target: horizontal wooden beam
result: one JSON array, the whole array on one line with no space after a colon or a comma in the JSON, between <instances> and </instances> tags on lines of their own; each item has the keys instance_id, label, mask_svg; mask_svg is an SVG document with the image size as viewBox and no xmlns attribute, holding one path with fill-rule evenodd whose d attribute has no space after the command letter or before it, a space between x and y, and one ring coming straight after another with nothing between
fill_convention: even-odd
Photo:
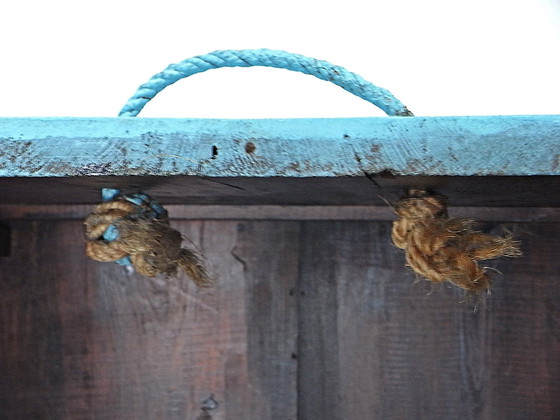
<instances>
[{"instance_id":1,"label":"horizontal wooden beam","mask_svg":"<svg viewBox=\"0 0 560 420\"><path fill-rule=\"evenodd\" d=\"M388 202L396 202L408 188L431 190L449 197L451 206L480 207L560 207L560 176L524 176L512 177L490 176L481 177L393 176L379 174L374 176L297 178L293 177L243 177L217 178L190 176L130 176L126 177L112 176L84 176L57 178L22 177L18 178L0 178L0 204L38 205L93 204L100 202L100 190L106 187L119 189L124 192L144 191L165 205L173 204L202 205L322 205L327 206L348 205L386 206Z\"/></svg>"},{"instance_id":2,"label":"horizontal wooden beam","mask_svg":"<svg viewBox=\"0 0 560 420\"><path fill-rule=\"evenodd\" d=\"M210 120L204 119L92 118L0 118L0 177L176 176L261 178L266 177L325 178L382 174L393 176L513 176L560 175L560 115L536 116L436 117L390 117L339 119Z\"/></svg>"},{"instance_id":3,"label":"horizontal wooden beam","mask_svg":"<svg viewBox=\"0 0 560 420\"><path fill-rule=\"evenodd\" d=\"M302 206L292 205L286 206L270 205L166 205L171 220L350 220L368 220L391 221L396 218L392 208L387 205L383 206ZM449 207L449 214L453 217L473 218L480 221L493 222L560 222L560 208L541 207L537 208L527 207ZM84 219L93 209L93 205L0 205L0 220L63 220Z\"/></svg>"}]
</instances>

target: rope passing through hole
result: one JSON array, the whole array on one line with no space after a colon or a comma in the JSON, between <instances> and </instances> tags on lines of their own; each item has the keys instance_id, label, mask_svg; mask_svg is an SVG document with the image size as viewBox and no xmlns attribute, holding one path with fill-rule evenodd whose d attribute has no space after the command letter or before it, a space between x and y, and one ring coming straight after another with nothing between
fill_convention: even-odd
<instances>
[{"instance_id":1,"label":"rope passing through hole","mask_svg":"<svg viewBox=\"0 0 560 420\"><path fill-rule=\"evenodd\" d=\"M488 290L490 286L490 278L487 268L481 266L477 262L502 257L516 257L521 255L518 242L510 236L495 236L474 230L474 221L469 219L452 219L447 216L447 199L443 196L430 194L421 190L410 190L408 196L400 200L394 207L396 213L400 218L393 222L392 239L395 245L405 251L407 265L411 267L417 274L433 282L449 282L470 292L479 292Z\"/></svg>"},{"instance_id":2,"label":"rope passing through hole","mask_svg":"<svg viewBox=\"0 0 560 420\"><path fill-rule=\"evenodd\" d=\"M124 195L119 190L104 188L102 192L103 202L95 207L94 211L85 219L86 231L86 254L94 260L107 262L112 261L122 265L133 265L136 271L148 277L153 277L157 275L176 276L180 270L185 272L198 287L210 287L214 283L203 262L203 257L196 251L181 247L183 238L178 231L170 227L167 212L157 201L143 193Z\"/></svg>"}]
</instances>

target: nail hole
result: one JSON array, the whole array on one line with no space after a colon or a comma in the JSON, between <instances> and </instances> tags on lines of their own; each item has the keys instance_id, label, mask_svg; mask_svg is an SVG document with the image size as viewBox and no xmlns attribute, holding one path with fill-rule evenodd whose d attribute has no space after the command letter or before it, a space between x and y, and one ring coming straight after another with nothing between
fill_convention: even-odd
<instances>
[{"instance_id":1,"label":"nail hole","mask_svg":"<svg viewBox=\"0 0 560 420\"><path fill-rule=\"evenodd\" d=\"M252 142L247 142L245 146L245 151L250 154L254 153L256 149L256 145Z\"/></svg>"}]
</instances>

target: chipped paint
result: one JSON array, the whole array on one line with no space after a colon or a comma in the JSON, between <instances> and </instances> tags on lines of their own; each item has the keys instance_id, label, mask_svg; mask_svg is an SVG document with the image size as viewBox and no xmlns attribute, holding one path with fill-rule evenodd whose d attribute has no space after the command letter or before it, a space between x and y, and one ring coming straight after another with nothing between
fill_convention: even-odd
<instances>
[{"instance_id":1,"label":"chipped paint","mask_svg":"<svg viewBox=\"0 0 560 420\"><path fill-rule=\"evenodd\" d=\"M559 155L560 145L560 116L418 117L409 118L389 117L341 119L216 120L192 119L95 118L0 118L0 177L57 177L149 175L158 176L193 175L208 177L323 177L362 176L366 174L380 174L426 176L460 176L489 175L497 176L560 175Z\"/></svg>"}]
</instances>

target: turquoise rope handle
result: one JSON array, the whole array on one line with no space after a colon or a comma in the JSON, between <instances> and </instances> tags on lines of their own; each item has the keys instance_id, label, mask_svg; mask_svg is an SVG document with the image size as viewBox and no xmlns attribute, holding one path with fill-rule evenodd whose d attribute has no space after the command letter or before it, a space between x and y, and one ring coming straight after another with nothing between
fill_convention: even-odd
<instances>
[{"instance_id":1,"label":"turquoise rope handle","mask_svg":"<svg viewBox=\"0 0 560 420\"><path fill-rule=\"evenodd\" d=\"M260 66L278 68L304 73L335 84L349 92L373 104L390 116L410 116L414 115L402 103L387 90L379 87L367 81L360 76L345 69L325 61L277 50L261 49L253 50L222 50L190 58L178 63L169 65L166 69L150 78L146 83L140 86L136 92L121 109L119 116L124 117L136 117L148 102L166 87L183 78L212 69L228 67L245 67Z\"/></svg>"}]
</instances>

